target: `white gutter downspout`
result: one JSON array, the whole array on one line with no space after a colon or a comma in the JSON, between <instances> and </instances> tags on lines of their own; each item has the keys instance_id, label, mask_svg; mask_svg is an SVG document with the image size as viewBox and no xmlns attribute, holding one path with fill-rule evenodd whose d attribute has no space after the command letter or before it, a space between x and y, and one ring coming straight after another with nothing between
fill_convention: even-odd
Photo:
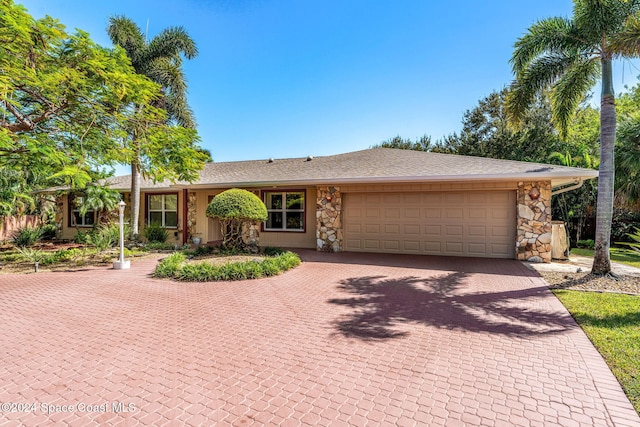
<instances>
[{"instance_id":1,"label":"white gutter downspout","mask_svg":"<svg viewBox=\"0 0 640 427\"><path fill-rule=\"evenodd\" d=\"M578 178L574 184L567 187L561 188L554 190L552 190L552 194L551 195L553 196L582 187L584 181L582 178Z\"/></svg>"}]
</instances>

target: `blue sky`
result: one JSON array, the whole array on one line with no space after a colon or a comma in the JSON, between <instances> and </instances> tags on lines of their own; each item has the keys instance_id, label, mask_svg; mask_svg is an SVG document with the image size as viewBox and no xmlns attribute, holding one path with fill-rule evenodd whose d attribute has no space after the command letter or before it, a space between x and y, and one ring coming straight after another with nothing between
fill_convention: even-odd
<instances>
[{"instance_id":1,"label":"blue sky","mask_svg":"<svg viewBox=\"0 0 640 427\"><path fill-rule=\"evenodd\" d=\"M215 161L326 155L363 149L397 135L414 139L427 133L436 139L460 130L463 113L476 105L479 99L507 85L512 79L509 61L514 43L535 20L553 16L570 16L572 4L571 0L498 0L446 2L422 0L126 0L95 1L79 0L15 0L24 5L34 17L49 15L58 19L70 29L77 28L88 31L96 42L110 47L106 29L110 15L127 15L152 35L169 26L183 25L198 44L199 57L184 64L189 82L189 101L196 115L203 146L211 151ZM634 86L638 72L628 63L618 63L615 69L617 92L621 91L623 83Z\"/></svg>"}]
</instances>

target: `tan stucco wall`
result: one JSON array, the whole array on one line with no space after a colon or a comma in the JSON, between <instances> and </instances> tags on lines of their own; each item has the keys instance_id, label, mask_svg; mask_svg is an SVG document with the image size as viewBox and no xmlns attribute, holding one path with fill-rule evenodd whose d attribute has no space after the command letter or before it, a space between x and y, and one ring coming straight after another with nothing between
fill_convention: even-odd
<instances>
[{"instance_id":1,"label":"tan stucco wall","mask_svg":"<svg viewBox=\"0 0 640 427\"><path fill-rule=\"evenodd\" d=\"M76 227L69 227L69 199L68 195L61 196L63 217L61 239L73 239L76 234ZM91 228L80 228L80 230L87 230Z\"/></svg>"},{"instance_id":2,"label":"tan stucco wall","mask_svg":"<svg viewBox=\"0 0 640 427\"><path fill-rule=\"evenodd\" d=\"M280 232L260 231L260 246L298 247L303 248L315 248L316 216L315 197L316 191L316 187L306 187L305 216L306 225L305 232ZM213 189L209 190L195 190L196 198L196 224L195 229L203 243L221 238L217 222L206 217L206 210L210 196L214 196L225 190L223 189ZM286 188L278 188L277 190L287 191L288 190L300 190L300 187L290 189ZM249 191L256 192L257 188L245 188ZM209 230L213 227L213 231Z\"/></svg>"},{"instance_id":3,"label":"tan stucco wall","mask_svg":"<svg viewBox=\"0 0 640 427\"><path fill-rule=\"evenodd\" d=\"M177 229L173 228L168 228L169 236L166 243L179 245L182 245L183 222L184 214L184 205L183 190L169 190L171 191L149 192L150 193L142 192L141 197L139 223L139 231L141 236L144 236L144 228L146 224L146 194L163 193L178 193L178 225ZM127 222L130 214L129 215L128 209L125 216ZM128 201L128 193L124 195Z\"/></svg>"},{"instance_id":4,"label":"tan stucco wall","mask_svg":"<svg viewBox=\"0 0 640 427\"><path fill-rule=\"evenodd\" d=\"M260 231L260 246L273 246L287 248L315 248L316 244L316 186L303 188L305 189L305 232L282 232ZM285 191L289 190L293 191L302 189L299 187L289 189L285 188L280 188L274 189L280 191Z\"/></svg>"},{"instance_id":5,"label":"tan stucco wall","mask_svg":"<svg viewBox=\"0 0 640 427\"><path fill-rule=\"evenodd\" d=\"M209 196L214 196L225 190L221 189L214 189L212 190L203 190L189 191L196 194L196 216L195 214L196 221L195 228L196 236L201 238L204 244L210 240L210 228L212 225L217 228L214 222L206 216L206 209L208 205ZM216 228L214 235L214 240L219 234Z\"/></svg>"},{"instance_id":6,"label":"tan stucco wall","mask_svg":"<svg viewBox=\"0 0 640 427\"><path fill-rule=\"evenodd\" d=\"M166 243L182 245L183 205L183 195L182 191L178 191L178 229L169 229L169 237ZM70 227L69 224L69 206L68 208L69 199L68 195L61 196L64 219L62 223L62 229L61 238L69 240L74 239L77 232L76 227ZM145 216L146 204L146 193L142 192L141 195L141 201L139 221L139 230L141 237L143 234L144 227L146 220ZM127 208L125 210L124 222L128 222L130 217L130 209L129 211L130 201L129 194L128 192L124 194L124 199L127 204ZM82 231L89 231L93 227L79 227L78 229Z\"/></svg>"}]
</instances>

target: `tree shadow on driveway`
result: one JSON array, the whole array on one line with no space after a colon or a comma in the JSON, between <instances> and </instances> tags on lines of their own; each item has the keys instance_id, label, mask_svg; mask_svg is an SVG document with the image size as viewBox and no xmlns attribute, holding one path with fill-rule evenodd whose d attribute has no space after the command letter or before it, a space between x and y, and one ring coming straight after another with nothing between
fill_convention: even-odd
<instances>
[{"instance_id":1,"label":"tree shadow on driveway","mask_svg":"<svg viewBox=\"0 0 640 427\"><path fill-rule=\"evenodd\" d=\"M329 303L348 307L353 310L333 322L336 331L346 337L368 340L383 340L403 337L408 334L401 327L408 323L446 329L463 330L473 332L523 336L564 332L574 326L568 314L552 310L545 304L540 304L540 300L550 295L547 287L539 287L493 292L474 291L467 281L471 275L463 272L451 272L431 277L412 277L392 278L381 276L357 277L340 280L339 289L354 296L330 299Z\"/></svg>"}]
</instances>

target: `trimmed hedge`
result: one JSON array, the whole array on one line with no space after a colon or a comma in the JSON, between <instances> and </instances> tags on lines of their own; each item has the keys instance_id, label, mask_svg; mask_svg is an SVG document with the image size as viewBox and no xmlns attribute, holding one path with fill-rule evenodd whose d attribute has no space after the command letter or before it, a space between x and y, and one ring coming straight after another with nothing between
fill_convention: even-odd
<instances>
[{"instance_id":1,"label":"trimmed hedge","mask_svg":"<svg viewBox=\"0 0 640 427\"><path fill-rule=\"evenodd\" d=\"M221 193L214 197L214 198L208 206L206 210L206 216L228 220L249 220L262 221L266 220L268 215L266 207L259 197L247 190L232 188Z\"/></svg>"},{"instance_id":2,"label":"trimmed hedge","mask_svg":"<svg viewBox=\"0 0 640 427\"><path fill-rule=\"evenodd\" d=\"M187 263L185 255L181 253L176 253L160 261L154 273L154 277L169 278L181 281L197 282L218 281L228 281L254 279L276 275L295 267L301 263L299 256L292 252L286 251L277 256L267 257L259 261L252 260L248 261L233 262L221 265L214 265L204 261Z\"/></svg>"}]
</instances>

